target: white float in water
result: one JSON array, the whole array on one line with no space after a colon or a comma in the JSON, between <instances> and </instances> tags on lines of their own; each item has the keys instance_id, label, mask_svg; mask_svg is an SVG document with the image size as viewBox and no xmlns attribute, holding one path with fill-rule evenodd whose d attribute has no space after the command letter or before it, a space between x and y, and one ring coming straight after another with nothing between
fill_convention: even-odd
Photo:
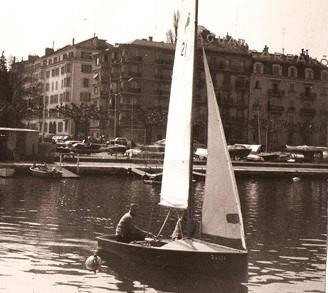
<instances>
[{"instance_id":1,"label":"white float in water","mask_svg":"<svg viewBox=\"0 0 328 293\"><path fill-rule=\"evenodd\" d=\"M101 258L97 255L96 254L87 258L86 262L85 260L85 265L87 269L96 273L100 269L102 262Z\"/></svg>"},{"instance_id":2,"label":"white float in water","mask_svg":"<svg viewBox=\"0 0 328 293\"><path fill-rule=\"evenodd\" d=\"M302 179L299 177L293 177L293 181L296 182L300 181Z\"/></svg>"}]
</instances>

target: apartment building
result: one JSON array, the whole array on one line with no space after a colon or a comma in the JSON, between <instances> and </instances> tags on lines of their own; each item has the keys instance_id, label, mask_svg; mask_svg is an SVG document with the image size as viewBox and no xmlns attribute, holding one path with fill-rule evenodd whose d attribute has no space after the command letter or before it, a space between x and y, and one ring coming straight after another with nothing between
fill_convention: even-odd
<instances>
[{"instance_id":1,"label":"apartment building","mask_svg":"<svg viewBox=\"0 0 328 293\"><path fill-rule=\"evenodd\" d=\"M98 118L90 121L88 128L89 134L98 137L102 135L108 138L122 136L139 143L149 143L165 137L166 123L175 50L173 44L152 41L152 37L113 46L95 37L77 44L73 43L58 50L46 49L46 56L29 58L24 64L26 72L26 86L31 87L38 100L42 99L45 106L43 112L30 117L27 122L29 126L47 134L75 134L77 119L64 116L56 110L62 105L94 105L99 111ZM202 47L205 49L219 105L228 143L247 143L262 144L269 150L276 150L287 144L327 145L328 140L327 129L328 106L327 102L328 90L328 63L326 59L317 60L310 57L308 51L304 50L298 55L271 53L266 46L262 52L250 51L244 40L236 40L228 35L222 37L216 36L203 27L199 27L199 38L197 51L195 75L195 113L194 136L197 141L205 144L207 135L207 106Z\"/></svg>"},{"instance_id":2,"label":"apartment building","mask_svg":"<svg viewBox=\"0 0 328 293\"><path fill-rule=\"evenodd\" d=\"M228 35L219 38L202 27L200 44L204 46L218 102L227 140L229 144L240 143L247 143L248 109L250 90L250 70L252 62L247 45L244 40L237 40ZM196 76L196 107L199 118L196 120L195 131L196 137L201 141L205 141L206 134L207 106L207 101L202 56L202 50L199 48L197 65L198 69L198 79Z\"/></svg>"},{"instance_id":3,"label":"apartment building","mask_svg":"<svg viewBox=\"0 0 328 293\"><path fill-rule=\"evenodd\" d=\"M327 125L328 105L327 101L328 93L328 69L326 65L323 61L311 58L307 50L302 49L301 53L298 55L275 53L269 53L269 48L266 46L262 52L250 52L252 56L252 67L249 108L249 124L248 141L251 143L258 143L266 146L267 150L277 150L282 148L285 144L296 145L327 145Z\"/></svg>"},{"instance_id":4,"label":"apartment building","mask_svg":"<svg viewBox=\"0 0 328 293\"><path fill-rule=\"evenodd\" d=\"M150 38L148 39L136 40L128 44L118 44L111 49L110 88L109 111L110 136L124 136L136 142L151 142L164 137L166 129L166 116L169 98L174 55L174 48L172 44L161 42L155 42Z\"/></svg>"},{"instance_id":5,"label":"apartment building","mask_svg":"<svg viewBox=\"0 0 328 293\"><path fill-rule=\"evenodd\" d=\"M44 135L50 134L65 135L76 135L77 127L82 132L81 125L77 125L83 118L80 111L76 113L72 112L68 115L63 115L58 109L62 106L74 104L78 106L90 104L92 91L91 82L93 77L92 58L92 54L104 49L110 45L106 41L95 37L76 44L75 45L74 38L71 44L57 50L46 48L44 56L27 60L29 71L33 77L32 81L38 85L37 89L32 96L25 98L32 100L41 100L42 111L35 111L27 119L26 124L31 128L37 129ZM26 86L31 86L31 82L26 82Z\"/></svg>"},{"instance_id":6,"label":"apartment building","mask_svg":"<svg viewBox=\"0 0 328 293\"><path fill-rule=\"evenodd\" d=\"M147 39L137 40L127 44L118 44L111 49L109 81L110 79L108 135L112 137L123 136L138 142L151 142L165 137L166 125L166 116L168 108L174 57L174 45L162 42L155 42L151 38ZM247 142L247 131L246 124L248 117L248 109L249 87L251 60L247 46L243 41L236 41L229 36L219 39L206 30L202 28L202 38L208 40L204 43L208 59L209 65L213 75L214 83L220 105L222 109L224 125L228 139L233 142ZM201 46L197 51L195 86L196 107L194 115L196 120L194 129L195 139L201 142L206 142L206 91Z\"/></svg>"}]
</instances>

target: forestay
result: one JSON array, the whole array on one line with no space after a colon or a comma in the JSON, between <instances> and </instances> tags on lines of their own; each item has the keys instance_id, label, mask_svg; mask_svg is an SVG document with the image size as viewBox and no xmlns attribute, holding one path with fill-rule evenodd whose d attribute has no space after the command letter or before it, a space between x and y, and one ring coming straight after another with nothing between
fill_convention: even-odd
<instances>
[{"instance_id":1,"label":"forestay","mask_svg":"<svg viewBox=\"0 0 328 293\"><path fill-rule=\"evenodd\" d=\"M195 39L196 0L182 0L181 3L179 24L178 27L178 37L176 46L170 97L166 138L165 153L163 169L161 196L160 204L171 207L186 209L188 205L188 197L190 180L191 156L191 126L193 86Z\"/></svg>"},{"instance_id":2,"label":"forestay","mask_svg":"<svg viewBox=\"0 0 328 293\"><path fill-rule=\"evenodd\" d=\"M202 215L202 233L218 237L219 239L224 240L222 244L229 244L233 243L240 247L246 248L244 236L244 231L240 206L238 191L229 153L227 147L224 131L211 77L204 49L203 54L208 103L208 152L206 173L205 190Z\"/></svg>"}]
</instances>

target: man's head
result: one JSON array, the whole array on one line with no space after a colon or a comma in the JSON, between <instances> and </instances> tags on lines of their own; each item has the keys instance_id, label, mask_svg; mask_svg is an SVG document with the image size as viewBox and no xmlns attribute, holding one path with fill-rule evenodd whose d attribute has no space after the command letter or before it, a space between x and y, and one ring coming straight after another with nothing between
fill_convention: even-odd
<instances>
[{"instance_id":1,"label":"man's head","mask_svg":"<svg viewBox=\"0 0 328 293\"><path fill-rule=\"evenodd\" d=\"M130 213L132 216L136 216L137 212L137 205L135 203L131 203L133 204L130 204Z\"/></svg>"}]
</instances>

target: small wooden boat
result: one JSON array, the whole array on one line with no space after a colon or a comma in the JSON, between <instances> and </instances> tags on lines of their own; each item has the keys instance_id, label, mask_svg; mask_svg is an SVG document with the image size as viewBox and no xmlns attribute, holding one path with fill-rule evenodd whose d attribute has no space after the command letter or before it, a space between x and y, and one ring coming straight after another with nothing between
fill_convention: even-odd
<instances>
[{"instance_id":1,"label":"small wooden boat","mask_svg":"<svg viewBox=\"0 0 328 293\"><path fill-rule=\"evenodd\" d=\"M50 178L61 178L62 176L62 172L55 167L51 168L48 167L44 165L35 165L37 166L32 166L29 168L32 175L33 176L37 177Z\"/></svg>"},{"instance_id":2,"label":"small wooden boat","mask_svg":"<svg viewBox=\"0 0 328 293\"><path fill-rule=\"evenodd\" d=\"M4 167L5 168L0 168L0 177L10 177L14 175L15 171L15 169L14 168Z\"/></svg>"}]
</instances>

